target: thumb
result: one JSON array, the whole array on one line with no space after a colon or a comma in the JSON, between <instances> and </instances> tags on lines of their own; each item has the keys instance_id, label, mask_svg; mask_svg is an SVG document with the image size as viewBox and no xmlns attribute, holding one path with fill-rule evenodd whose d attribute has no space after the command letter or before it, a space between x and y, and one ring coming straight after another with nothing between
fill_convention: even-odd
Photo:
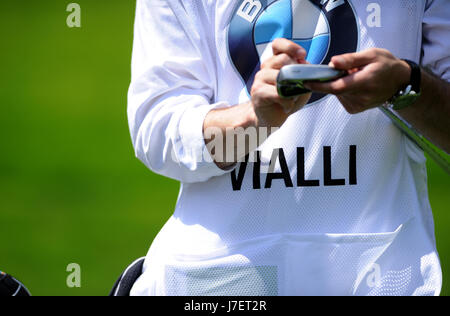
<instances>
[{"instance_id":1,"label":"thumb","mask_svg":"<svg viewBox=\"0 0 450 316\"><path fill-rule=\"evenodd\" d=\"M352 53L335 56L331 59L330 66L342 70L349 70L362 67L372 62L376 57L371 51L361 51L363 52Z\"/></svg>"}]
</instances>

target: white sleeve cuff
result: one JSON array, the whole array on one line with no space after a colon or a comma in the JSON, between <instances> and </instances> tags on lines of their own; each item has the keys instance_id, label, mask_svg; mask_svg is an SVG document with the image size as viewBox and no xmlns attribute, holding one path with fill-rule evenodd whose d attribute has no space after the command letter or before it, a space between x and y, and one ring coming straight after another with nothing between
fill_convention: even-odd
<instances>
[{"instance_id":1,"label":"white sleeve cuff","mask_svg":"<svg viewBox=\"0 0 450 316\"><path fill-rule=\"evenodd\" d=\"M211 156L209 151L204 141L203 126L206 115L213 109L228 107L228 104L224 102L219 103L203 105L188 108L183 114L179 122L179 126L178 130L179 136L174 147L178 161L191 171L195 171L195 177L197 181L205 181L212 177L220 176L229 172L231 170L224 170L218 167Z\"/></svg>"}]
</instances>

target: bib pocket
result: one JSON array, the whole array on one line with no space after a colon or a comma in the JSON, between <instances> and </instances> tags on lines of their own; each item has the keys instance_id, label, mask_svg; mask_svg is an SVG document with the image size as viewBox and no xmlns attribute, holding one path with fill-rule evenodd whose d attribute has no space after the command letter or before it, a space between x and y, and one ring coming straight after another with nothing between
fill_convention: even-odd
<instances>
[{"instance_id":1,"label":"bib pocket","mask_svg":"<svg viewBox=\"0 0 450 316\"><path fill-rule=\"evenodd\" d=\"M164 282L166 295L241 296L311 295L354 295L362 281L377 287L377 281L373 274L377 259L382 255L401 231L403 226L392 232L372 234L295 234L272 235L247 241L200 255L176 255L165 264ZM374 279L369 282L368 278Z\"/></svg>"}]
</instances>

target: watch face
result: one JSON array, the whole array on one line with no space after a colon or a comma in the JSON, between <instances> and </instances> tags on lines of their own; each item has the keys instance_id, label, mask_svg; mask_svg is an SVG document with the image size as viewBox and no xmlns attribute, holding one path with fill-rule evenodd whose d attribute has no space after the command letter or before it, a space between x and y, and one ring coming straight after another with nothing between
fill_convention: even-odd
<instances>
[{"instance_id":1,"label":"watch face","mask_svg":"<svg viewBox=\"0 0 450 316\"><path fill-rule=\"evenodd\" d=\"M415 103L420 96L420 94L406 94L408 95L403 95L398 97L394 102L393 105L393 109L395 110L399 110L407 107Z\"/></svg>"}]
</instances>

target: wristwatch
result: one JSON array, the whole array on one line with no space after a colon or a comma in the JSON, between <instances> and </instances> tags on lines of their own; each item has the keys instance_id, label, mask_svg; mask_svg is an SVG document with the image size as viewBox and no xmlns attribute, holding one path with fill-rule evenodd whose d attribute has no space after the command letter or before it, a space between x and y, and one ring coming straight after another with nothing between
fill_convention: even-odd
<instances>
[{"instance_id":1,"label":"wristwatch","mask_svg":"<svg viewBox=\"0 0 450 316\"><path fill-rule=\"evenodd\" d=\"M385 106L394 110L400 110L405 108L411 105L417 101L421 94L421 70L419 65L414 62L409 60L403 59L409 65L411 69L411 75L409 84L403 89L399 91L390 99L386 102Z\"/></svg>"}]
</instances>

